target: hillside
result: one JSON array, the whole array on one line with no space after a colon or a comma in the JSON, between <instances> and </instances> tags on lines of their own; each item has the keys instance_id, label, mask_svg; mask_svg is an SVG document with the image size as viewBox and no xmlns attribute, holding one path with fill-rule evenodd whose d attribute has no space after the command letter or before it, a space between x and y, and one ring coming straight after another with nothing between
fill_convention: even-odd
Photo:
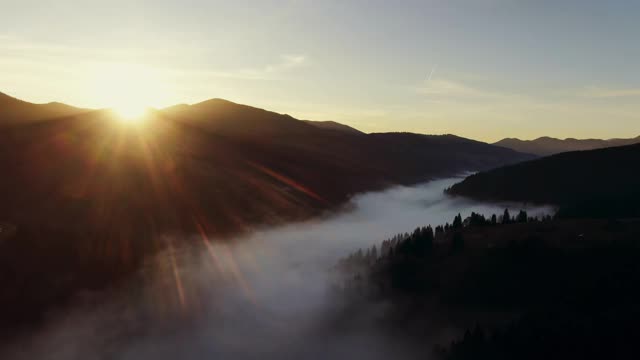
<instances>
[{"instance_id":1,"label":"hillside","mask_svg":"<svg viewBox=\"0 0 640 360\"><path fill-rule=\"evenodd\" d=\"M640 143L640 136L630 139L610 139L606 140L598 139L576 139L570 138L564 139L560 139L549 137L541 137L534 140L522 140L515 138L506 138L495 143L493 145L501 146L521 152L533 154L541 156L546 156L563 152L589 150Z\"/></svg>"},{"instance_id":2,"label":"hillside","mask_svg":"<svg viewBox=\"0 0 640 360\"><path fill-rule=\"evenodd\" d=\"M309 124L320 128L333 130L346 132L354 134L364 134L363 132L347 125L342 124L334 121L324 121L302 120Z\"/></svg>"},{"instance_id":3,"label":"hillside","mask_svg":"<svg viewBox=\"0 0 640 360\"><path fill-rule=\"evenodd\" d=\"M640 216L640 168L634 165L640 163L640 144L586 151L563 153L544 158L503 167L472 175L447 190L451 194L480 199L514 201L547 204L554 204L560 206L560 214L576 216L609 216L632 217Z\"/></svg>"},{"instance_id":4,"label":"hillside","mask_svg":"<svg viewBox=\"0 0 640 360\"><path fill-rule=\"evenodd\" d=\"M0 141L0 165L9 176L0 179L0 192L5 200L0 209L0 218L20 222L54 224L61 226L73 221L75 226L122 228L132 225L119 224L119 220L141 226L150 220L169 227L193 226L194 215L209 222L217 234L235 232L257 225L304 217L340 204L355 193L382 188L394 184L409 184L452 175L471 169L486 169L529 158L524 154L459 137L406 134L383 134L357 135L318 128L289 116L217 99L191 105L182 105L150 113L144 124L137 126L122 125L107 109L7 129ZM99 211L114 213L106 219Z\"/></svg>"},{"instance_id":5,"label":"hillside","mask_svg":"<svg viewBox=\"0 0 640 360\"><path fill-rule=\"evenodd\" d=\"M39 319L50 306L63 302L80 289L99 289L111 285L135 271L147 256L163 249L181 245L165 234L198 234L198 237L175 237L197 241L229 236L263 226L304 219L341 206L355 193L385 188L394 184L410 184L461 173L470 169L486 169L531 158L525 154L479 142L452 136L431 136L412 134L354 134L315 127L289 116L217 99L193 105L181 105L151 112L138 124L123 123L109 110L90 111L40 122L23 123L4 129L0 141L0 224L11 231L9 236L2 235L0 245L3 271L14 284L24 284L19 294L9 287L2 294L6 331Z\"/></svg>"},{"instance_id":6,"label":"hillside","mask_svg":"<svg viewBox=\"0 0 640 360\"><path fill-rule=\"evenodd\" d=\"M178 105L161 110L160 114L166 118L197 127L208 132L239 137L260 137L265 138L274 136L297 135L304 135L312 132L315 128L301 121L296 120L288 115L284 115L269 111L216 98L191 105Z\"/></svg>"},{"instance_id":7,"label":"hillside","mask_svg":"<svg viewBox=\"0 0 640 360\"><path fill-rule=\"evenodd\" d=\"M564 359L576 356L585 359L620 358L638 358L637 332L633 330L640 317L637 304L640 299L637 283L640 279L640 248L637 241L640 230L640 221L621 222L608 220L531 218L523 210L516 216L507 218L473 213L464 221L459 214L451 224L420 227L411 232L397 235L370 249L362 249L341 260L335 269L346 277L335 288L346 300L341 320L348 324L353 319L358 319L373 308L377 310L376 326L391 334L397 334L417 344L422 355L432 352L435 359Z\"/></svg>"},{"instance_id":8,"label":"hillside","mask_svg":"<svg viewBox=\"0 0 640 360\"><path fill-rule=\"evenodd\" d=\"M42 104L35 104L20 100L0 92L0 127L6 126L23 124L38 121L78 114L88 110L79 108L56 102Z\"/></svg>"}]
</instances>

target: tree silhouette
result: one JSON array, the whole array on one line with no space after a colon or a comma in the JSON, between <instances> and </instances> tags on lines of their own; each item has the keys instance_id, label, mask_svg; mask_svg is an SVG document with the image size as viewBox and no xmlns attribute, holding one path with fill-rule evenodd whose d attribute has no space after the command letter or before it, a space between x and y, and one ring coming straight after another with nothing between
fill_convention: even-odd
<instances>
[{"instance_id":1,"label":"tree silhouette","mask_svg":"<svg viewBox=\"0 0 640 360\"><path fill-rule=\"evenodd\" d=\"M505 208L502 219L502 224L509 224L511 221L511 217L509 212L507 208L506 210Z\"/></svg>"},{"instance_id":2,"label":"tree silhouette","mask_svg":"<svg viewBox=\"0 0 640 360\"><path fill-rule=\"evenodd\" d=\"M464 249L464 239L463 234L459 231L458 231L453 234L452 243L452 253L455 254L461 253Z\"/></svg>"},{"instance_id":3,"label":"tree silhouette","mask_svg":"<svg viewBox=\"0 0 640 360\"><path fill-rule=\"evenodd\" d=\"M516 218L516 222L521 223L526 223L528 219L527 212L521 209Z\"/></svg>"},{"instance_id":4,"label":"tree silhouette","mask_svg":"<svg viewBox=\"0 0 640 360\"><path fill-rule=\"evenodd\" d=\"M454 219L453 223L452 225L453 229L458 229L462 228L462 218L460 212Z\"/></svg>"}]
</instances>

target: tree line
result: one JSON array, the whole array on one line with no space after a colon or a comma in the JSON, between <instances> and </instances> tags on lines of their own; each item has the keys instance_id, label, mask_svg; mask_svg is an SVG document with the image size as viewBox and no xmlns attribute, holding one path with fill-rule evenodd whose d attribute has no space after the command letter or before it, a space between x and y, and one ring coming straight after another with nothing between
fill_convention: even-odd
<instances>
[{"instance_id":1,"label":"tree line","mask_svg":"<svg viewBox=\"0 0 640 360\"><path fill-rule=\"evenodd\" d=\"M420 338L436 321L436 314L446 313L448 317L467 317L468 327L451 340L431 349L438 358L455 360L476 359L554 359L581 358L586 359L637 358L640 352L636 345L640 339L637 325L640 321L640 229L640 222L597 219L568 220L549 217L530 217L525 210L513 215L506 209L502 214L489 216L473 213L464 219L459 213L449 224L418 227L411 232L397 234L374 247L359 250L339 261L337 267L344 276L338 289L346 298L356 302L381 301L389 306L381 316L385 320L380 323L396 335L400 329L409 336Z\"/></svg>"}]
</instances>

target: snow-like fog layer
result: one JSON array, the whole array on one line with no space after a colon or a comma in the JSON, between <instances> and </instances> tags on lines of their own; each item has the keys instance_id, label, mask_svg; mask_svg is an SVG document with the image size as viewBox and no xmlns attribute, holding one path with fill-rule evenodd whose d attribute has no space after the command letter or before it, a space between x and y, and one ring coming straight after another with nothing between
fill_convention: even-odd
<instances>
[{"instance_id":1,"label":"snow-like fog layer","mask_svg":"<svg viewBox=\"0 0 640 360\"><path fill-rule=\"evenodd\" d=\"M417 226L449 223L460 212L465 218L473 211L487 215L503 213L505 205L479 203L443 195L443 189L460 179L444 179L413 187L396 187L382 192L368 193L355 197L349 210L322 219L262 230L230 244L209 239L208 245L196 234L192 242L200 245L165 252L152 262L134 279L120 290L91 295L88 300L79 299L72 313L54 314L44 330L15 344L3 355L3 359L185 359L259 359L308 358L312 359L412 357L416 355L408 345L377 333L368 319L359 319L345 328L335 327L340 317L338 300L330 288L331 269L338 259L360 248L367 248L401 232L410 232ZM549 208L528 209L530 215L549 213ZM512 205L512 213L520 208Z\"/></svg>"}]
</instances>

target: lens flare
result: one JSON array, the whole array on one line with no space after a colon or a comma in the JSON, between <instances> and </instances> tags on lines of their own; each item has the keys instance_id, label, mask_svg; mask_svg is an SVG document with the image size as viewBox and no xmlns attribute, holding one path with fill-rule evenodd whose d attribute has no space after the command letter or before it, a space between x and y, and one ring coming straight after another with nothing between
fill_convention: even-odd
<instances>
[{"instance_id":1,"label":"lens flare","mask_svg":"<svg viewBox=\"0 0 640 360\"><path fill-rule=\"evenodd\" d=\"M136 104L122 104L112 108L113 110L123 122L130 123L136 123L140 121L144 116L147 110L147 107Z\"/></svg>"},{"instance_id":2,"label":"lens flare","mask_svg":"<svg viewBox=\"0 0 640 360\"><path fill-rule=\"evenodd\" d=\"M167 92L164 76L159 70L138 64L120 63L100 63L90 70L92 74L90 81L91 97L95 99L95 102L113 110L117 114L119 119L126 123L137 123L144 117L149 107L158 105L157 101L161 102Z\"/></svg>"}]
</instances>

